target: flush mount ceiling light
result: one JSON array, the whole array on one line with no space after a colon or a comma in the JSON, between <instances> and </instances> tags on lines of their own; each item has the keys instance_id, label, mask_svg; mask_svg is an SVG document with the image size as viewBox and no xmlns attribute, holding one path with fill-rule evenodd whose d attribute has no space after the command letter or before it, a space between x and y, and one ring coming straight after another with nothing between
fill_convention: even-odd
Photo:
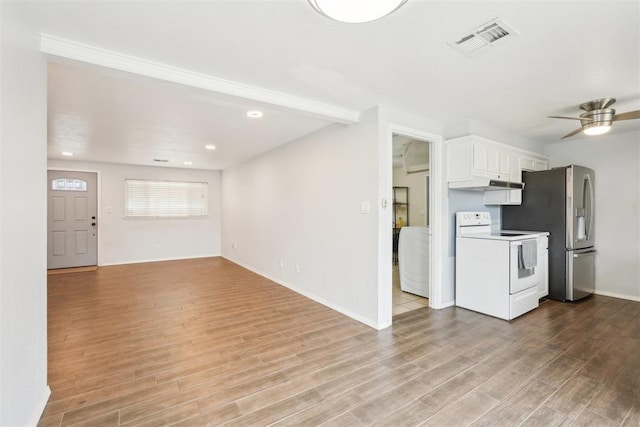
<instances>
[{"instance_id":1,"label":"flush mount ceiling light","mask_svg":"<svg viewBox=\"0 0 640 427\"><path fill-rule=\"evenodd\" d=\"M73 156L73 153L72 152L64 151L60 153L64 156Z\"/></svg>"},{"instance_id":2,"label":"flush mount ceiling light","mask_svg":"<svg viewBox=\"0 0 640 427\"><path fill-rule=\"evenodd\" d=\"M583 130L584 134L592 136L605 134L611 130L611 125L598 125L594 124L592 125L584 125Z\"/></svg>"},{"instance_id":3,"label":"flush mount ceiling light","mask_svg":"<svg viewBox=\"0 0 640 427\"><path fill-rule=\"evenodd\" d=\"M381 18L391 13L401 7L408 0L308 0L309 4L319 13L334 20L347 23L361 23L370 22Z\"/></svg>"},{"instance_id":4,"label":"flush mount ceiling light","mask_svg":"<svg viewBox=\"0 0 640 427\"><path fill-rule=\"evenodd\" d=\"M193 164L191 161L186 161L185 160L184 165L189 166Z\"/></svg>"},{"instance_id":5,"label":"flush mount ceiling light","mask_svg":"<svg viewBox=\"0 0 640 427\"><path fill-rule=\"evenodd\" d=\"M216 146L215 145L207 144L209 145L205 145L205 149L210 150L215 150L216 148Z\"/></svg>"},{"instance_id":6,"label":"flush mount ceiling light","mask_svg":"<svg viewBox=\"0 0 640 427\"><path fill-rule=\"evenodd\" d=\"M601 135L606 133L610 131L611 129L611 125L601 125L597 124L593 124L585 125L583 128L582 133L583 131L585 135Z\"/></svg>"},{"instance_id":7,"label":"flush mount ceiling light","mask_svg":"<svg viewBox=\"0 0 640 427\"><path fill-rule=\"evenodd\" d=\"M259 118L263 117L263 113L260 111L255 110L251 110L246 113L247 117L254 118Z\"/></svg>"}]
</instances>

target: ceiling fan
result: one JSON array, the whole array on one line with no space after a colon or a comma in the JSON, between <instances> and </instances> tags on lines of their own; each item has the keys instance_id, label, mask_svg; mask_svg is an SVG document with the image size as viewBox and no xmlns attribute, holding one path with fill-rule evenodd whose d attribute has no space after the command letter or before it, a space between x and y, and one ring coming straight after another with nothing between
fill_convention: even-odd
<instances>
[{"instance_id":1,"label":"ceiling fan","mask_svg":"<svg viewBox=\"0 0 640 427\"><path fill-rule=\"evenodd\" d=\"M613 122L616 121L636 119L640 119L640 110L616 114L615 109L609 107L615 103L616 98L602 98L583 103L579 107L586 112L577 117L555 116L547 116L550 118L577 120L581 120L581 127L575 130L560 139L564 139L575 135L582 132L587 135L599 135L608 132L611 128Z\"/></svg>"}]
</instances>

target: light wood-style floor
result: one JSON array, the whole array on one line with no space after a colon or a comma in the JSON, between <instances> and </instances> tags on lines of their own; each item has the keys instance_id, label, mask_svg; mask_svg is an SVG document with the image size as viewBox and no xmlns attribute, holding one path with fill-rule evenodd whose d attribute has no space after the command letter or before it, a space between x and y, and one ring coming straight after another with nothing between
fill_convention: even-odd
<instances>
[{"instance_id":1,"label":"light wood-style floor","mask_svg":"<svg viewBox=\"0 0 640 427\"><path fill-rule=\"evenodd\" d=\"M402 291L400 281L398 266L394 265L392 269L392 313L394 316L418 309L428 306L428 299L417 295Z\"/></svg>"},{"instance_id":2,"label":"light wood-style floor","mask_svg":"<svg viewBox=\"0 0 640 427\"><path fill-rule=\"evenodd\" d=\"M378 332L219 257L193 260L106 267L91 272L49 276L49 383L53 392L41 421L40 426L77 425L146 425L311 426L420 426L514 426L519 425L640 426L640 303L596 296L574 305L545 301L540 308L510 323L454 307L441 310L420 309L396 316L393 327Z\"/></svg>"}]
</instances>

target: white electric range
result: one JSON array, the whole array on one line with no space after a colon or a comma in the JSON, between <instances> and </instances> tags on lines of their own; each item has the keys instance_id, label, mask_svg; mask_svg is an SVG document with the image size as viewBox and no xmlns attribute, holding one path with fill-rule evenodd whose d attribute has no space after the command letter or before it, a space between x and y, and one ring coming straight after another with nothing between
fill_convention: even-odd
<instances>
[{"instance_id":1,"label":"white electric range","mask_svg":"<svg viewBox=\"0 0 640 427\"><path fill-rule=\"evenodd\" d=\"M548 232L505 230L491 230L491 218L489 212L457 212L456 220L456 305L468 309L503 319L510 320L538 307L539 300L548 290Z\"/></svg>"}]
</instances>

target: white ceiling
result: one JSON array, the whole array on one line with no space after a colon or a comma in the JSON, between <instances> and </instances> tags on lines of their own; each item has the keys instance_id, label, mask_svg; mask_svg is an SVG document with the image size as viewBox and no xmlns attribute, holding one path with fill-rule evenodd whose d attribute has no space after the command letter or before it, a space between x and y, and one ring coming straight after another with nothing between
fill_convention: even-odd
<instances>
[{"instance_id":1,"label":"white ceiling","mask_svg":"<svg viewBox=\"0 0 640 427\"><path fill-rule=\"evenodd\" d=\"M465 121L479 122L531 141L554 142L575 128L577 122L547 119L546 115L577 115L579 103L598 98L615 96L617 112L640 109L640 1L430 1L410 0L394 14L373 23L351 25L334 22L316 13L305 0L153 1L98 1L85 2L52 0L29 2L42 33L209 76L359 112L379 104L388 104L442 124L444 133ZM332 123L332 118L139 76L54 58L50 66L49 121L50 157L58 158L62 150L74 151L76 159L151 164L153 158L170 158L169 166L179 167L188 159L195 168L225 168ZM521 35L469 58L447 44L498 16ZM640 120L614 123L614 133L640 129ZM266 112L262 119L248 120L243 112L256 107ZM203 144L216 144L216 152L204 152Z\"/></svg>"},{"instance_id":2,"label":"white ceiling","mask_svg":"<svg viewBox=\"0 0 640 427\"><path fill-rule=\"evenodd\" d=\"M49 67L48 119L48 154L50 158L62 158L61 151L73 152L75 159L120 163L184 167L184 162L192 162L189 167L203 169L223 169L328 125L330 122L235 98L215 95L203 90L131 75L102 68L51 63ZM246 111L256 109L262 111L264 116L258 119L246 117ZM169 160L169 163L154 163L153 159ZM205 145L215 145L214 151L205 149Z\"/></svg>"}]
</instances>

